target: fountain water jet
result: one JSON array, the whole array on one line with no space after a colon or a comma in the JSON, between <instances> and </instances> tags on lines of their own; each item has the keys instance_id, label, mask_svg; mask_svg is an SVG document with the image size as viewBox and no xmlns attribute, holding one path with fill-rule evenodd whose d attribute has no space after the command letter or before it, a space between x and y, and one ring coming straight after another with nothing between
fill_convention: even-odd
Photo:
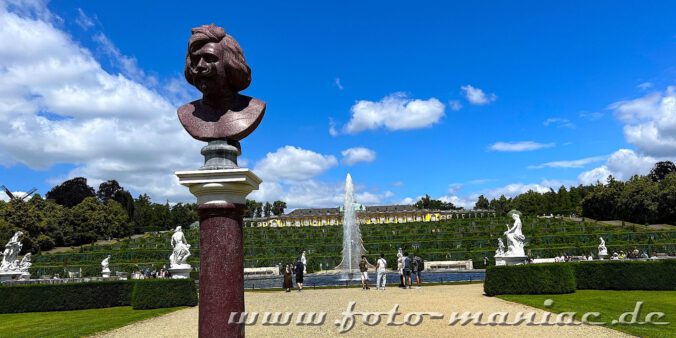
<instances>
[{"instance_id":1,"label":"fountain water jet","mask_svg":"<svg viewBox=\"0 0 676 338\"><path fill-rule=\"evenodd\" d=\"M342 271L342 279L345 280L359 279L359 264L362 255L366 253L363 243L359 226L356 221L356 216L354 208L354 188L351 176L348 172L346 179L345 188L345 193L343 221L343 237L342 262L334 268Z\"/></svg>"}]
</instances>

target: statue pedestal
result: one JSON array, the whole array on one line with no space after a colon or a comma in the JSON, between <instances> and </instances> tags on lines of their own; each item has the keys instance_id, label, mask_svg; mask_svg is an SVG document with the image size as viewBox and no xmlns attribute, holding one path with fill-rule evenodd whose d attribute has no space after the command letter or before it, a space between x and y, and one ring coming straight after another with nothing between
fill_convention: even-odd
<instances>
[{"instance_id":1,"label":"statue pedestal","mask_svg":"<svg viewBox=\"0 0 676 338\"><path fill-rule=\"evenodd\" d=\"M105 278L110 278L110 276L111 272L109 271L106 271L102 272L102 277Z\"/></svg>"},{"instance_id":2,"label":"statue pedestal","mask_svg":"<svg viewBox=\"0 0 676 338\"><path fill-rule=\"evenodd\" d=\"M31 275L31 274L27 272L23 272L22 274L21 272L20 279L23 280L29 280Z\"/></svg>"},{"instance_id":3,"label":"statue pedestal","mask_svg":"<svg viewBox=\"0 0 676 338\"><path fill-rule=\"evenodd\" d=\"M527 256L502 256L500 257L495 257L496 265L497 266L505 266L518 265L525 264L529 261Z\"/></svg>"},{"instance_id":4,"label":"statue pedestal","mask_svg":"<svg viewBox=\"0 0 676 338\"><path fill-rule=\"evenodd\" d=\"M237 168L235 169L200 170L176 172L180 184L188 187L190 191L197 199L200 222L200 234L199 337L244 337L244 324L228 324L231 313L237 318L244 312L243 243L243 214L246 207L246 196L254 190L258 189L261 179L248 169Z\"/></svg>"},{"instance_id":5,"label":"statue pedestal","mask_svg":"<svg viewBox=\"0 0 676 338\"><path fill-rule=\"evenodd\" d=\"M172 280L173 279L186 279L190 278L190 272L192 271L192 267L190 265L184 266L172 267L167 270L170 272Z\"/></svg>"},{"instance_id":6,"label":"statue pedestal","mask_svg":"<svg viewBox=\"0 0 676 338\"><path fill-rule=\"evenodd\" d=\"M607 254L600 254L598 256L600 261L601 260L605 260L607 259L609 255Z\"/></svg>"},{"instance_id":7,"label":"statue pedestal","mask_svg":"<svg viewBox=\"0 0 676 338\"><path fill-rule=\"evenodd\" d=\"M0 282L13 280L17 280L22 274L21 272L15 271L9 271L5 272L0 272Z\"/></svg>"}]
</instances>

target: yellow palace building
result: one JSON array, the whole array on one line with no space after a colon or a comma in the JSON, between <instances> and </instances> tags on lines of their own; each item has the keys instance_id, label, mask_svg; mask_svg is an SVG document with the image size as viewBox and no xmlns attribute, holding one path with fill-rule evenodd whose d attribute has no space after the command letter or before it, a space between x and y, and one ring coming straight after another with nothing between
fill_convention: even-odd
<instances>
[{"instance_id":1,"label":"yellow palace building","mask_svg":"<svg viewBox=\"0 0 676 338\"><path fill-rule=\"evenodd\" d=\"M412 205L366 206L355 203L355 209L358 224L388 224L422 222L434 222L454 219L496 217L495 212L490 210L422 210ZM256 218L246 218L244 222L246 226L261 227L289 227L339 225L343 223L343 207L338 208L328 208L296 209L284 215Z\"/></svg>"}]
</instances>

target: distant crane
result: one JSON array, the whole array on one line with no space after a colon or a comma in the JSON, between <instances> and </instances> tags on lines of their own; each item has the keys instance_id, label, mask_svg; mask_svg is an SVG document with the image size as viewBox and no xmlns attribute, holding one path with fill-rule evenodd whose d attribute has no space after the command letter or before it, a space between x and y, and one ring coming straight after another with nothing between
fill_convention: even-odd
<instances>
[{"instance_id":1,"label":"distant crane","mask_svg":"<svg viewBox=\"0 0 676 338\"><path fill-rule=\"evenodd\" d=\"M6 193L8 197L12 200L24 201L34 193L37 191L37 188L34 188L29 191L22 196L15 196L6 186L2 185L0 187Z\"/></svg>"}]
</instances>

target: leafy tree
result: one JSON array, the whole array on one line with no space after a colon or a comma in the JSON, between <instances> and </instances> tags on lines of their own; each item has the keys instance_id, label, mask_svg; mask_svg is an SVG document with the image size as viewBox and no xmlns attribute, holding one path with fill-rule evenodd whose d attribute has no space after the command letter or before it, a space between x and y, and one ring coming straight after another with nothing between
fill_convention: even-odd
<instances>
[{"instance_id":1,"label":"leafy tree","mask_svg":"<svg viewBox=\"0 0 676 338\"><path fill-rule=\"evenodd\" d=\"M272 205L268 202L267 201L264 205L263 210L264 217L270 217L271 213Z\"/></svg>"},{"instance_id":2,"label":"leafy tree","mask_svg":"<svg viewBox=\"0 0 676 338\"><path fill-rule=\"evenodd\" d=\"M109 181L102 182L99 186L97 193L97 197L101 202L105 203L109 200L113 198L117 192L123 190L123 189L116 180L107 180Z\"/></svg>"},{"instance_id":3,"label":"leafy tree","mask_svg":"<svg viewBox=\"0 0 676 338\"><path fill-rule=\"evenodd\" d=\"M97 199L92 196L86 198L80 203L74 207L68 210L68 223L72 228L66 239L67 245L80 245L94 242L99 236L99 234L105 233L107 229L105 222L105 213L103 205Z\"/></svg>"},{"instance_id":4,"label":"leafy tree","mask_svg":"<svg viewBox=\"0 0 676 338\"><path fill-rule=\"evenodd\" d=\"M287 206L286 202L279 200L273 202L272 209L271 208L272 213L276 216L282 215Z\"/></svg>"},{"instance_id":5,"label":"leafy tree","mask_svg":"<svg viewBox=\"0 0 676 338\"><path fill-rule=\"evenodd\" d=\"M489 209L490 207L490 203L488 199L483 195L480 195L474 207L474 209L484 209L482 210Z\"/></svg>"},{"instance_id":6,"label":"leafy tree","mask_svg":"<svg viewBox=\"0 0 676 338\"><path fill-rule=\"evenodd\" d=\"M676 172L676 166L673 162L669 161L660 161L655 164L651 171L649 175L650 179L654 182L660 182L670 174Z\"/></svg>"},{"instance_id":7,"label":"leafy tree","mask_svg":"<svg viewBox=\"0 0 676 338\"><path fill-rule=\"evenodd\" d=\"M263 207L263 203L259 202L256 202L255 217L258 218L262 217Z\"/></svg>"},{"instance_id":8,"label":"leafy tree","mask_svg":"<svg viewBox=\"0 0 676 338\"><path fill-rule=\"evenodd\" d=\"M418 209L429 210L454 210L463 209L454 206L451 202L446 202L439 200L431 199L429 195L426 194L425 196L421 197L421 199L414 204Z\"/></svg>"},{"instance_id":9,"label":"leafy tree","mask_svg":"<svg viewBox=\"0 0 676 338\"><path fill-rule=\"evenodd\" d=\"M245 218L253 218L255 214L256 209L258 204L259 203L254 200L251 200L247 199L246 202L246 207L244 215Z\"/></svg>"},{"instance_id":10,"label":"leafy tree","mask_svg":"<svg viewBox=\"0 0 676 338\"><path fill-rule=\"evenodd\" d=\"M77 177L66 181L61 184L54 187L46 194L46 198L53 200L57 203L66 207L71 208L77 205L88 197L94 197L95 193L93 188L87 185L87 179L82 177Z\"/></svg>"},{"instance_id":11,"label":"leafy tree","mask_svg":"<svg viewBox=\"0 0 676 338\"><path fill-rule=\"evenodd\" d=\"M191 224L198 220L198 216L195 209L196 208L195 204L188 204L178 203L172 207L170 213L170 217L171 229L180 226L187 228Z\"/></svg>"}]
</instances>

